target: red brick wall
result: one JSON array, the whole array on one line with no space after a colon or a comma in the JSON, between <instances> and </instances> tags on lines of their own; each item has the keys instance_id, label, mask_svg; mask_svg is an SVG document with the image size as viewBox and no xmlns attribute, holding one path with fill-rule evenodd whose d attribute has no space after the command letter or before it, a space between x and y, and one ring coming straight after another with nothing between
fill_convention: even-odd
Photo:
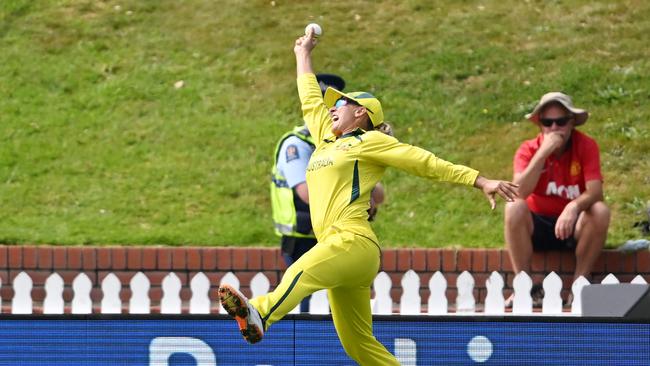
<instances>
[{"instance_id":1,"label":"red brick wall","mask_svg":"<svg viewBox=\"0 0 650 366\"><path fill-rule=\"evenodd\" d=\"M277 248L185 247L80 247L58 246L0 246L0 277L2 284L0 295L5 306L9 305L13 296L12 281L22 271L26 271L34 281L32 295L36 306L45 298L44 282L51 273L58 272L65 282L64 300L69 303L72 299L72 281L81 272L86 273L95 286L90 296L99 304L101 298L101 282L108 273L114 272L123 283L122 298L125 303L130 298L129 281L136 272L143 271L151 281L150 297L154 306L162 299L161 281L170 272L175 272L184 286L180 297L188 302L191 296L189 285L192 277L198 272L205 272L215 289L224 274L232 270L239 277L244 294L250 295L248 286L253 276L262 271L275 287L286 267ZM421 277L421 297L425 304L429 296L428 282L433 273L439 270L444 274L448 284L448 298L451 305L456 299L455 281L459 273L466 270L473 274L476 283L475 296L482 303L486 295L485 282L491 272L496 271L505 277L506 285L505 293L509 296L513 277L512 269L507 251L497 249L385 249L382 256L382 270L387 272L393 280L392 296L396 303L401 295L400 280L405 271L413 268ZM628 282L639 273L650 283L650 250L629 255L614 251L605 251L595 265L593 281L599 282L608 273L614 273L621 282ZM535 254L530 274L534 281L541 281L550 270L558 273L564 281L565 293L570 289L575 262L573 253L549 252ZM211 299L216 300L215 291L210 292Z\"/></svg>"}]
</instances>

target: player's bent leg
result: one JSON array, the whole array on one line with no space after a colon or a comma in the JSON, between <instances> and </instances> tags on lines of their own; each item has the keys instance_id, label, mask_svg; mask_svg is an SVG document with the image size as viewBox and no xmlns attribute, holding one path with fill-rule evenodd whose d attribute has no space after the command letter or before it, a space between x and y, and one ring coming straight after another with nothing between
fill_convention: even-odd
<instances>
[{"instance_id":1,"label":"player's bent leg","mask_svg":"<svg viewBox=\"0 0 650 366\"><path fill-rule=\"evenodd\" d=\"M250 300L251 304L259 311L266 329L272 324L279 320L296 307L300 303L302 299L309 295L318 289L305 279L306 277L303 269L299 267L294 262L286 271L277 287L272 291L268 293L254 298Z\"/></svg>"},{"instance_id":2,"label":"player's bent leg","mask_svg":"<svg viewBox=\"0 0 650 366\"><path fill-rule=\"evenodd\" d=\"M350 253L354 238L353 234L345 233L331 235L312 248L287 269L278 286L272 292L252 299L251 303L256 307L262 316L266 329L272 324L279 320L296 307L302 299L316 291L322 289L336 287L352 278L359 277L355 270L363 267L364 263L370 263L374 261L374 270L378 265L379 257L377 247L370 241L371 250L375 258L370 259L364 255L358 256Z\"/></svg>"},{"instance_id":3,"label":"player's bent leg","mask_svg":"<svg viewBox=\"0 0 650 366\"><path fill-rule=\"evenodd\" d=\"M372 332L372 318L370 304L370 287L340 287L328 290L329 300L335 327L343 347L348 355L360 365L392 365L399 366L399 362L374 336Z\"/></svg>"},{"instance_id":4,"label":"player's bent leg","mask_svg":"<svg viewBox=\"0 0 650 366\"><path fill-rule=\"evenodd\" d=\"M221 304L230 316L234 317L238 324L241 334L249 343L253 344L262 340L264 333L264 328L261 316L255 307L251 305L246 297L232 286L225 284L220 286L218 291Z\"/></svg>"}]
</instances>

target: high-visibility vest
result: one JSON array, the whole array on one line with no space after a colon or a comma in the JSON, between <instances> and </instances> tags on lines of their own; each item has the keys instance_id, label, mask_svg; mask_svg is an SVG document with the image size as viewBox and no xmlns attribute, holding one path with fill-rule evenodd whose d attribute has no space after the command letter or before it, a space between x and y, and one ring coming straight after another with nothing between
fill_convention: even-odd
<instances>
[{"instance_id":1,"label":"high-visibility vest","mask_svg":"<svg viewBox=\"0 0 650 366\"><path fill-rule=\"evenodd\" d=\"M299 126L283 135L276 146L274 156L274 161L272 171L272 177L270 187L273 220L276 234L280 236L287 236L309 238L314 238L314 234L303 234L297 232L297 219L296 208L294 204L294 194L292 189L288 184L285 177L277 170L277 163L281 147L285 140L291 136L295 136L314 147L314 143L312 138L305 126Z\"/></svg>"}]
</instances>

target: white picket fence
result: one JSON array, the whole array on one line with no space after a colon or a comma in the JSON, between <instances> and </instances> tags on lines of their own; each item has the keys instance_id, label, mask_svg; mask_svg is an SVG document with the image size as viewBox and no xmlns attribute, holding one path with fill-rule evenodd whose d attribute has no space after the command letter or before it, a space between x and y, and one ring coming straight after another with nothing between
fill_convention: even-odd
<instances>
[{"instance_id":1,"label":"white picket fence","mask_svg":"<svg viewBox=\"0 0 650 366\"><path fill-rule=\"evenodd\" d=\"M533 282L528 274L521 272L513 280L514 301L511 312L506 312L503 293L504 279L499 273L493 271L486 281L487 294L482 312L478 311L473 293L475 283L472 275L467 270L456 278L457 295L454 314L489 315L511 314L516 315L581 315L580 293L583 287L590 283L582 276L572 284L574 299L570 313L563 312L561 299L562 281L556 273L552 272L543 280L544 295L542 312L534 312L530 292ZM192 295L189 304L189 314L225 313L223 309L209 299L211 284L205 273L198 273L191 279L190 286ZM402 295L398 306L400 314L407 315L422 314L422 300L420 294L420 277L414 270L408 270L401 279ZM152 307L149 295L150 281L144 273L139 272L130 279L131 297L128 302L128 314L150 314ZM13 279L14 296L11 302L11 314L33 314L34 307L31 295L33 282L28 273L22 272ZM69 308L72 314L93 314L93 303L91 299L92 282L86 274L80 273L72 282L73 298ZM109 273L101 283L102 295L100 314L119 314L124 312L120 294L123 286L115 274ZM430 292L426 315L450 315L446 293L447 281L441 272L436 272L430 279L428 285ZM64 282L60 274L52 273L44 284L46 295L41 307L44 314L62 314L66 311L63 297ZM163 296L160 302L160 314L181 314L182 302L180 295L182 285L178 276L171 271L162 281ZM373 314L395 314L395 306L390 294L392 282L388 274L383 271L376 276L373 284L375 296L371 301ZM310 314L329 314L329 307L326 290L315 292L310 301ZM262 273L257 273L249 283L253 297L267 293L270 288L270 280ZM239 289L241 283L234 273L229 272L221 278L220 284L227 283ZM602 280L601 284L615 284L620 282L612 273ZM630 283L648 284L642 276L638 275ZM291 313L300 311L298 305ZM0 310L3 301L0 297Z\"/></svg>"}]
</instances>

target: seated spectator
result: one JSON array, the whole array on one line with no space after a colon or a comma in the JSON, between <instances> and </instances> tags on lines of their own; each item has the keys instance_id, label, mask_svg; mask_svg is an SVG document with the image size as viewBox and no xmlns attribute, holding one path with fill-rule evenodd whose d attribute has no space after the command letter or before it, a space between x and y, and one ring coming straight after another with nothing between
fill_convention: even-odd
<instances>
[{"instance_id":1,"label":"seated spectator","mask_svg":"<svg viewBox=\"0 0 650 366\"><path fill-rule=\"evenodd\" d=\"M515 274L521 271L529 272L532 251L555 250L575 250L576 260L574 280L581 276L588 277L605 243L610 219L610 212L603 200L603 188L598 145L593 139L574 128L587 122L589 112L574 107L571 98L564 93L552 92L544 95L527 118L539 127L540 133L533 139L524 141L515 154L513 182L519 185L519 198L506 204L505 215L505 239ZM537 283L531 292L535 304L541 306L542 287ZM512 296L506 304L511 306ZM572 302L570 296L566 303Z\"/></svg>"}]
</instances>

